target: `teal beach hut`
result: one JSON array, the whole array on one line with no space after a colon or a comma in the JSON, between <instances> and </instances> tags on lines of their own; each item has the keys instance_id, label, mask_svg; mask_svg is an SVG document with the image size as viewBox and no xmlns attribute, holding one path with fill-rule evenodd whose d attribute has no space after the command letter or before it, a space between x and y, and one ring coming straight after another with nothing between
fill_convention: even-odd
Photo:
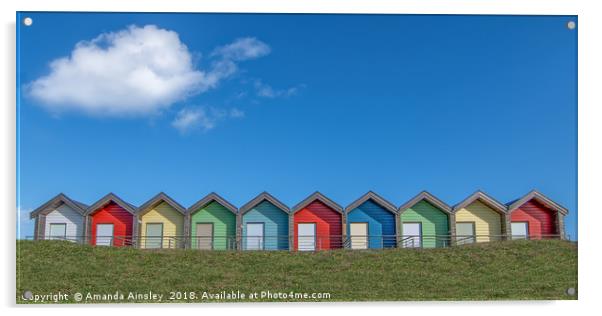
<instances>
[{"instance_id":1,"label":"teal beach hut","mask_svg":"<svg viewBox=\"0 0 602 316\"><path fill-rule=\"evenodd\" d=\"M241 245L243 250L289 250L289 208L267 192L263 192L246 204L240 208L239 216L239 220L241 232Z\"/></svg>"}]
</instances>

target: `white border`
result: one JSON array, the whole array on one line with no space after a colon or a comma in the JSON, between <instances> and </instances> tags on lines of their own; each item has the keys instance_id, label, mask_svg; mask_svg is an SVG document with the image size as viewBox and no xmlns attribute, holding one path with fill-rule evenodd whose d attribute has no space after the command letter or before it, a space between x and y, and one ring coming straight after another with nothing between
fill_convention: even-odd
<instances>
[{"instance_id":1,"label":"white border","mask_svg":"<svg viewBox=\"0 0 602 316\"><path fill-rule=\"evenodd\" d=\"M583 5L582 1L570 1L548 0L544 3L540 1L518 0L494 1L431 0L426 3L420 0L392 2L384 0L373 0L369 1L351 0L340 1L334 0L322 0L317 3L311 3L311 1L243 0L215 1L166 0L145 0L143 4L135 0L74 1L70 0L56 0L51 2L40 0L20 0L16 10L25 11L123 11L146 12L263 12L285 13L289 12L300 13L412 13L423 14L427 13L448 14L545 14L571 15L581 13Z\"/></svg>"},{"instance_id":2,"label":"white border","mask_svg":"<svg viewBox=\"0 0 602 316\"><path fill-rule=\"evenodd\" d=\"M600 64L602 19L598 1L521 0L455 1L451 0L419 1L392 1L378 0L368 1L348 0L344 1L328 0L313 1L259 0L208 1L196 0L56 0L52 1L36 0L5 0L0 2L3 25L2 36L2 74L0 78L3 100L1 118L2 175L1 190L5 248L1 265L5 274L0 299L4 308L14 306L15 242L15 214L11 214L15 207L15 80L14 71L15 11L127 11L150 12L271 12L326 13L406 13L439 14L541 14L578 15L579 49L579 269L579 301L539 302L522 302L448 303L444 302L424 303L268 304L184 305L154 306L129 305L111 306L111 310L88 307L83 312L77 308L50 308L46 307L20 308L18 314L58 314L67 315L84 313L94 315L108 312L117 309L132 313L132 306L154 314L166 314L165 308L176 308L182 313L199 313L208 315L227 312L225 308L234 308L233 313L280 315L284 313L361 313L414 314L449 313L501 315L533 313L567 315L574 315L595 309L601 282L599 273L601 242L599 223L602 223L602 209L596 201L601 192L596 180L602 179L600 168L602 157L600 148L602 129L600 110L602 85Z\"/></svg>"}]
</instances>

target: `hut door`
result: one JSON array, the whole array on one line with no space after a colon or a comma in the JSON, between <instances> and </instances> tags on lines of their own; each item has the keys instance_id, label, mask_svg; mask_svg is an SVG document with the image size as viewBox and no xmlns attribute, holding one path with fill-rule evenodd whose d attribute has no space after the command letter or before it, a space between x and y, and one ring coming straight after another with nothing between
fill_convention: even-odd
<instances>
[{"instance_id":1,"label":"hut door","mask_svg":"<svg viewBox=\"0 0 602 316\"><path fill-rule=\"evenodd\" d=\"M528 222L513 222L512 221L511 226L512 239L526 239L528 236Z\"/></svg>"},{"instance_id":2,"label":"hut door","mask_svg":"<svg viewBox=\"0 0 602 316\"><path fill-rule=\"evenodd\" d=\"M198 249L211 250L213 247L213 223L196 223L196 240Z\"/></svg>"},{"instance_id":3,"label":"hut door","mask_svg":"<svg viewBox=\"0 0 602 316\"><path fill-rule=\"evenodd\" d=\"M402 232L403 230L403 235L402 242L404 247L413 248L417 248L422 247L422 238L421 223L403 223Z\"/></svg>"},{"instance_id":4,"label":"hut door","mask_svg":"<svg viewBox=\"0 0 602 316\"><path fill-rule=\"evenodd\" d=\"M113 233L114 229L113 224L97 224L96 229L96 245L99 246L111 246L113 243Z\"/></svg>"},{"instance_id":5,"label":"hut door","mask_svg":"<svg viewBox=\"0 0 602 316\"><path fill-rule=\"evenodd\" d=\"M264 223L248 223L246 226L246 250L262 250L264 243Z\"/></svg>"},{"instance_id":6,"label":"hut door","mask_svg":"<svg viewBox=\"0 0 602 316\"><path fill-rule=\"evenodd\" d=\"M145 248L162 248L163 234L163 223L146 223L146 243Z\"/></svg>"},{"instance_id":7,"label":"hut door","mask_svg":"<svg viewBox=\"0 0 602 316\"><path fill-rule=\"evenodd\" d=\"M316 223L298 223L298 251L316 251Z\"/></svg>"},{"instance_id":8,"label":"hut door","mask_svg":"<svg viewBox=\"0 0 602 316\"><path fill-rule=\"evenodd\" d=\"M351 246L352 249L368 249L368 223L350 223Z\"/></svg>"}]
</instances>

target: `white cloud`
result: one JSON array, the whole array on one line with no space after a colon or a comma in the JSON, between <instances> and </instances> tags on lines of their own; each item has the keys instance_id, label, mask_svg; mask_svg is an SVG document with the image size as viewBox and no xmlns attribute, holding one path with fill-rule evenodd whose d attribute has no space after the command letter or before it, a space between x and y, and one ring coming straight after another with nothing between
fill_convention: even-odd
<instances>
[{"instance_id":1,"label":"white cloud","mask_svg":"<svg viewBox=\"0 0 602 316\"><path fill-rule=\"evenodd\" d=\"M243 111L236 108L234 108L230 110L230 117L235 118L241 118L245 116L245 113Z\"/></svg>"},{"instance_id":2,"label":"white cloud","mask_svg":"<svg viewBox=\"0 0 602 316\"><path fill-rule=\"evenodd\" d=\"M254 38L240 38L229 44L217 48L212 52L211 56L217 59L212 62L212 70L209 76L213 80L217 81L230 76L238 71L238 67L237 62L262 57L270 53L270 47L266 44Z\"/></svg>"},{"instance_id":3,"label":"white cloud","mask_svg":"<svg viewBox=\"0 0 602 316\"><path fill-rule=\"evenodd\" d=\"M172 126L179 130L180 132L184 133L194 128L194 127L201 126L204 130L212 129L214 126L213 122L209 120L206 114L204 109L200 108L196 109L190 109L186 108L181 110L180 110L175 118L172 122Z\"/></svg>"},{"instance_id":4,"label":"white cloud","mask_svg":"<svg viewBox=\"0 0 602 316\"><path fill-rule=\"evenodd\" d=\"M172 122L172 126L178 130L183 134L199 129L203 131L208 131L216 127L219 121L229 118L243 118L245 114L242 110L235 108L228 110L200 107L190 107L182 109L178 112L175 118Z\"/></svg>"},{"instance_id":5,"label":"white cloud","mask_svg":"<svg viewBox=\"0 0 602 316\"><path fill-rule=\"evenodd\" d=\"M264 83L260 80L255 80L254 85L257 96L267 98L288 97L296 95L300 89L304 87L304 85L297 85L286 89L282 89L278 90L273 88L269 85Z\"/></svg>"},{"instance_id":6,"label":"white cloud","mask_svg":"<svg viewBox=\"0 0 602 316\"><path fill-rule=\"evenodd\" d=\"M245 60L258 58L269 54L271 50L269 46L255 38L248 37L246 38L240 38L236 40L232 43L224 46L219 47L214 50L212 54L214 56L222 56L224 59L236 61L241 61Z\"/></svg>"},{"instance_id":7,"label":"white cloud","mask_svg":"<svg viewBox=\"0 0 602 316\"><path fill-rule=\"evenodd\" d=\"M216 87L220 81L237 72L237 61L261 57L269 53L269 46L254 38L243 38L215 50L214 55L220 57L211 63L211 67L206 71L195 69L188 47L181 42L176 32L159 28L153 24L142 27L132 26L118 32L104 33L89 41L79 42L68 57L63 57L50 62L50 74L39 78L27 85L27 92L51 112L59 112L72 110L100 116L136 116L156 114L169 107L176 102Z\"/></svg>"}]
</instances>

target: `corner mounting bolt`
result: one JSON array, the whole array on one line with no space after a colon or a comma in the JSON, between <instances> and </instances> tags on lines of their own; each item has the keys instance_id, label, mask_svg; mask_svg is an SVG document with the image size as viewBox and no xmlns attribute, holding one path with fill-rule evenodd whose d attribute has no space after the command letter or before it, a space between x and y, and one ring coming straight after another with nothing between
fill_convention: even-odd
<instances>
[{"instance_id":1,"label":"corner mounting bolt","mask_svg":"<svg viewBox=\"0 0 602 316\"><path fill-rule=\"evenodd\" d=\"M569 21L567 24L567 28L571 30L572 30L576 28L576 23L573 21Z\"/></svg>"}]
</instances>

